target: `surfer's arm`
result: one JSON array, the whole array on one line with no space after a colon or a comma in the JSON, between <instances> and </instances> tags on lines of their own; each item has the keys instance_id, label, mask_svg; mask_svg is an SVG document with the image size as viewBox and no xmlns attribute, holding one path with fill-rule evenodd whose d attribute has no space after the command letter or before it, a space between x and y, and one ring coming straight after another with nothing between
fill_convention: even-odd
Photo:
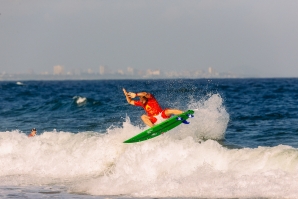
<instances>
[{"instance_id":1,"label":"surfer's arm","mask_svg":"<svg viewBox=\"0 0 298 199\"><path fill-rule=\"evenodd\" d=\"M136 93L130 92L127 94L132 98L138 97L142 97L151 98L151 94L146 92L140 92Z\"/></svg>"},{"instance_id":2,"label":"surfer's arm","mask_svg":"<svg viewBox=\"0 0 298 199\"><path fill-rule=\"evenodd\" d=\"M133 101L129 93L123 88L123 91L126 97L127 102L132 105L134 105L134 99Z\"/></svg>"}]
</instances>

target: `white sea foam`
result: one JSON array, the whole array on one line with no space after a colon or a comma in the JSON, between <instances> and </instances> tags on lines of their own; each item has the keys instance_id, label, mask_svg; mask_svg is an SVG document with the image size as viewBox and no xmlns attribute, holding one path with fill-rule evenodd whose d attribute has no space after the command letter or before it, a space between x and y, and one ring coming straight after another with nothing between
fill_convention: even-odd
<instances>
[{"instance_id":1,"label":"white sea foam","mask_svg":"<svg viewBox=\"0 0 298 199\"><path fill-rule=\"evenodd\" d=\"M80 105L82 105L86 103L87 99L86 97L76 96L72 98L75 99L77 104Z\"/></svg>"},{"instance_id":2,"label":"white sea foam","mask_svg":"<svg viewBox=\"0 0 298 199\"><path fill-rule=\"evenodd\" d=\"M76 134L68 132L61 132L51 131L29 138L23 133L18 131L0 132L0 186L7 186L12 185L16 186L41 185L51 184L56 186L63 185L71 192L98 195L124 195L136 197L187 197L210 198L298 198L297 188L298 184L298 150L288 146L281 145L274 147L266 147L235 149L229 149L219 144L216 140L223 138L229 118L223 106L219 95L211 95L206 100L191 103L189 108L195 109L195 117L189 119L190 125L181 125L169 132L147 141L133 144L124 144L123 141L145 129L132 125L128 117L121 127L108 129L105 134L93 132L83 132ZM205 142L202 138L209 138Z\"/></svg>"}]
</instances>

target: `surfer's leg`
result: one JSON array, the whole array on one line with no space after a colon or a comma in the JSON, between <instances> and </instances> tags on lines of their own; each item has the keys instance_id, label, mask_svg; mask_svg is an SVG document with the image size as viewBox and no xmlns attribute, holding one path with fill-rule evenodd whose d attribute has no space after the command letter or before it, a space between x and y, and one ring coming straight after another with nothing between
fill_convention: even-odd
<instances>
[{"instance_id":1,"label":"surfer's leg","mask_svg":"<svg viewBox=\"0 0 298 199\"><path fill-rule=\"evenodd\" d=\"M149 117L150 116L144 115L142 115L141 118L144 123L150 127L153 127L154 125L151 121Z\"/></svg>"},{"instance_id":2,"label":"surfer's leg","mask_svg":"<svg viewBox=\"0 0 298 199\"><path fill-rule=\"evenodd\" d=\"M166 109L164 112L167 117L171 117L169 116L174 115L182 114L183 112L183 111L176 109Z\"/></svg>"}]
</instances>

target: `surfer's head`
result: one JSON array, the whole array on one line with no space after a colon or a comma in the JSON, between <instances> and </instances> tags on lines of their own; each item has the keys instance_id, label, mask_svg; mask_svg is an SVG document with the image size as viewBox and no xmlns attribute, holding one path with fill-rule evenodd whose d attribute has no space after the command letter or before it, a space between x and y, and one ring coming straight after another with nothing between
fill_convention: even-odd
<instances>
[{"instance_id":1,"label":"surfer's head","mask_svg":"<svg viewBox=\"0 0 298 199\"><path fill-rule=\"evenodd\" d=\"M32 132L27 136L30 137L34 137L35 136L37 131L36 128L34 128L30 131Z\"/></svg>"},{"instance_id":2,"label":"surfer's head","mask_svg":"<svg viewBox=\"0 0 298 199\"><path fill-rule=\"evenodd\" d=\"M148 99L145 97L144 96L140 96L140 100L144 105L146 103Z\"/></svg>"}]
</instances>

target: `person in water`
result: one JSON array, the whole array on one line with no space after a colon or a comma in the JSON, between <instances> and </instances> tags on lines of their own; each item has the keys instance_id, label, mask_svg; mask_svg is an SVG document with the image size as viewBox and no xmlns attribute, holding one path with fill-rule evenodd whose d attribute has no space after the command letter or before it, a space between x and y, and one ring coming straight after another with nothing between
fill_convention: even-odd
<instances>
[{"instance_id":1,"label":"person in water","mask_svg":"<svg viewBox=\"0 0 298 199\"><path fill-rule=\"evenodd\" d=\"M171 109L165 108L167 109L162 109L158 102L152 94L147 92L141 92L137 93L131 92L127 92L123 87L123 91L126 97L127 102L132 105L136 106L140 106L144 108L146 114L142 115L141 118L144 123L150 127L153 127L157 120L156 115L157 117L160 113L162 118L166 119L171 117L171 115L175 115L183 113L183 111L176 109ZM132 99L136 97L139 97L139 101L133 100Z\"/></svg>"},{"instance_id":2,"label":"person in water","mask_svg":"<svg viewBox=\"0 0 298 199\"><path fill-rule=\"evenodd\" d=\"M30 137L34 137L35 136L37 132L36 128L34 128L30 131L32 132L27 136Z\"/></svg>"}]
</instances>

